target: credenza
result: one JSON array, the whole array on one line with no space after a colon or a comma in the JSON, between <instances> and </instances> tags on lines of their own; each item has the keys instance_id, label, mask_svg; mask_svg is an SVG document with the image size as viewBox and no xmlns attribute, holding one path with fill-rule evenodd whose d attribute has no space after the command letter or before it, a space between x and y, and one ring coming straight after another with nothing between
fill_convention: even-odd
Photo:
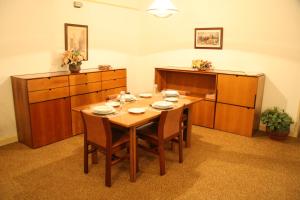
<instances>
[{"instance_id":1,"label":"credenza","mask_svg":"<svg viewBox=\"0 0 300 200\"><path fill-rule=\"evenodd\" d=\"M43 146L72 136L83 132L83 126L80 114L72 111L73 107L90 104L104 100L109 95L118 93L123 90L126 91L126 69L117 69L106 71L101 71L97 69L87 69L75 74L67 72L57 72L11 76L14 101L15 113L18 137L19 141L30 147L35 148Z\"/></svg>"},{"instance_id":2,"label":"credenza","mask_svg":"<svg viewBox=\"0 0 300 200\"><path fill-rule=\"evenodd\" d=\"M261 73L249 73L234 71L218 70L198 71L190 68L170 67L165 67L161 68L155 68L155 82L158 86L158 90L171 89L175 89L189 92L189 95L194 96L202 97L203 100L195 104L192 113L193 124L246 136L252 136L254 131L259 128L259 124L264 87L265 75Z\"/></svg>"}]
</instances>

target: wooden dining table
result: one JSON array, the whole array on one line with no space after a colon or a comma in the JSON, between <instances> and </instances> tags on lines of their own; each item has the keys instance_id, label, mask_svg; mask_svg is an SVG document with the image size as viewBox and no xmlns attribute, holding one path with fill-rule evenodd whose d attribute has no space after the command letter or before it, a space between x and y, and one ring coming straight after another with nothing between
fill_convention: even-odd
<instances>
[{"instance_id":1,"label":"wooden dining table","mask_svg":"<svg viewBox=\"0 0 300 200\"><path fill-rule=\"evenodd\" d=\"M116 112L114 114L104 115L108 118L112 125L117 125L128 129L130 137L130 181L135 183L137 168L136 170L137 155L136 132L136 128L149 122L159 117L162 111L163 110L156 109L151 106L152 103L163 100L165 98L160 94L156 94L149 98L142 98L138 97L135 101L127 102L120 107L116 108ZM192 105L199 101L203 98L188 96L180 96L177 102L174 102L174 107L184 106L185 110L187 114L187 120L185 142L186 147L191 147L191 133L192 123L191 118L192 114ZM82 110L92 110L94 106L102 105L107 102L100 102L97 103L76 107L71 110L79 112ZM145 112L140 114L133 114L128 112L128 108L145 108Z\"/></svg>"}]
</instances>

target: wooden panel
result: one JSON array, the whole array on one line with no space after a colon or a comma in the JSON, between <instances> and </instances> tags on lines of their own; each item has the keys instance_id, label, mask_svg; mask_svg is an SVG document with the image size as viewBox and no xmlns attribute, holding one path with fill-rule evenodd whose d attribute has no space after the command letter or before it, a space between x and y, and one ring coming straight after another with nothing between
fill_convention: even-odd
<instances>
[{"instance_id":1,"label":"wooden panel","mask_svg":"<svg viewBox=\"0 0 300 200\"><path fill-rule=\"evenodd\" d=\"M34 104L30 104L30 111L32 132L33 148L38 147L46 145L66 138L72 136L71 129L71 121L70 98L63 98L61 99L53 100Z\"/></svg>"},{"instance_id":2,"label":"wooden panel","mask_svg":"<svg viewBox=\"0 0 300 200\"><path fill-rule=\"evenodd\" d=\"M102 82L102 89L104 90L113 88L122 87L126 86L126 78L122 79L117 79L105 81Z\"/></svg>"},{"instance_id":3,"label":"wooden panel","mask_svg":"<svg viewBox=\"0 0 300 200\"><path fill-rule=\"evenodd\" d=\"M28 93L29 98L29 102L32 103L40 102L54 99L61 98L69 96L69 87L63 87L61 88L57 88L45 90L43 90L31 92Z\"/></svg>"},{"instance_id":4,"label":"wooden panel","mask_svg":"<svg viewBox=\"0 0 300 200\"><path fill-rule=\"evenodd\" d=\"M116 88L105 90L102 91L102 99L105 100L109 95L118 94L122 91L127 91L126 87L119 87L121 88Z\"/></svg>"},{"instance_id":5,"label":"wooden panel","mask_svg":"<svg viewBox=\"0 0 300 200\"><path fill-rule=\"evenodd\" d=\"M106 71L102 72L102 78L103 82L105 80L118 79L122 78L126 78L126 70L122 69L123 70L116 70Z\"/></svg>"},{"instance_id":6,"label":"wooden panel","mask_svg":"<svg viewBox=\"0 0 300 200\"><path fill-rule=\"evenodd\" d=\"M27 83L28 91L33 91L49 89L54 88L60 87L64 87L69 85L68 80L68 76L60 76L56 77L52 77L36 79L28 80Z\"/></svg>"},{"instance_id":7,"label":"wooden panel","mask_svg":"<svg viewBox=\"0 0 300 200\"><path fill-rule=\"evenodd\" d=\"M13 91L14 105L15 114L16 122L17 127L18 141L23 143L31 147L32 147L32 141L31 132L30 121L29 106L28 102L27 85L27 81L13 77L11 77L12 87Z\"/></svg>"},{"instance_id":8,"label":"wooden panel","mask_svg":"<svg viewBox=\"0 0 300 200\"><path fill-rule=\"evenodd\" d=\"M95 92L86 94L74 96L71 97L71 106L72 108L75 107L90 104L103 101L102 100L102 92ZM72 111L72 134L74 135L78 134L83 133L83 123L81 118L81 114L77 112Z\"/></svg>"},{"instance_id":9,"label":"wooden panel","mask_svg":"<svg viewBox=\"0 0 300 200\"><path fill-rule=\"evenodd\" d=\"M69 76L69 81L70 85L75 85L82 84L90 82L97 82L101 81L101 72L97 72L93 73L88 73L72 75Z\"/></svg>"},{"instance_id":10,"label":"wooden panel","mask_svg":"<svg viewBox=\"0 0 300 200\"><path fill-rule=\"evenodd\" d=\"M219 102L248 107L252 107L252 109L255 105L255 101L258 83L257 82L257 77L238 76L236 75L218 75L218 97L217 101Z\"/></svg>"},{"instance_id":11,"label":"wooden panel","mask_svg":"<svg viewBox=\"0 0 300 200\"><path fill-rule=\"evenodd\" d=\"M81 94L93 92L102 90L101 89L101 82L96 82L94 83L89 83L78 85L70 86L70 94L71 96Z\"/></svg>"},{"instance_id":12,"label":"wooden panel","mask_svg":"<svg viewBox=\"0 0 300 200\"><path fill-rule=\"evenodd\" d=\"M254 109L237 106L230 105L219 103L217 103L216 110L215 125L215 129L216 129L233 133L246 136L252 136L252 131L254 116Z\"/></svg>"},{"instance_id":13,"label":"wooden panel","mask_svg":"<svg viewBox=\"0 0 300 200\"><path fill-rule=\"evenodd\" d=\"M210 128L213 128L214 124L214 116L215 106L215 102L211 101L207 101L203 100L193 105L193 111L192 120L193 124L202 126Z\"/></svg>"},{"instance_id":14,"label":"wooden panel","mask_svg":"<svg viewBox=\"0 0 300 200\"><path fill-rule=\"evenodd\" d=\"M216 75L206 74L195 74L189 73L171 72L167 72L166 75L166 88L159 87L159 88L164 89L175 89L185 91L189 91L191 96L203 96L206 94L215 93L216 89Z\"/></svg>"}]
</instances>

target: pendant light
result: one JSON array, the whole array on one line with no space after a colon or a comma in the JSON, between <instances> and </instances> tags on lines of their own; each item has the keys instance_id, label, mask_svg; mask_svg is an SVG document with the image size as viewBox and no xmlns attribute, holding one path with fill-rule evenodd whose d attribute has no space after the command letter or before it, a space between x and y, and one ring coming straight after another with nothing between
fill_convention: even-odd
<instances>
[{"instance_id":1,"label":"pendant light","mask_svg":"<svg viewBox=\"0 0 300 200\"><path fill-rule=\"evenodd\" d=\"M154 15L158 17L165 18L171 16L173 14L178 12L178 10L175 6L171 1L172 0L154 0L154 1L147 10L148 13Z\"/></svg>"}]
</instances>

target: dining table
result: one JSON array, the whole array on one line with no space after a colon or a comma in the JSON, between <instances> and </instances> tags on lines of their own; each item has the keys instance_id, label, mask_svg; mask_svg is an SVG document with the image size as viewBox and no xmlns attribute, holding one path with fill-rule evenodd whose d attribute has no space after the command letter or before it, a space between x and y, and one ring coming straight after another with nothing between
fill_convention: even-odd
<instances>
[{"instance_id":1,"label":"dining table","mask_svg":"<svg viewBox=\"0 0 300 200\"><path fill-rule=\"evenodd\" d=\"M140 97L136 97L133 101L127 102L116 108L116 112L112 114L105 115L109 120L112 125L120 126L125 128L129 131L130 143L130 182L136 182L137 166L136 164L137 160L137 150L136 129L141 126L146 124L158 118L163 110L157 109L151 106L153 103L159 101L163 101L165 97L160 93L154 94L149 97L145 98ZM173 102L174 107L184 106L184 111L187 117L186 121L185 140L185 146L190 148L191 144L192 115L192 108L193 104L202 100L203 99L199 97L189 96L185 96L181 95L177 98L177 102ZM74 111L79 112L82 110L87 110L92 111L93 107L101 105L105 105L108 101L104 101L96 103L75 107L71 109ZM141 113L130 113L128 110L131 108L143 108L145 111Z\"/></svg>"}]
</instances>

